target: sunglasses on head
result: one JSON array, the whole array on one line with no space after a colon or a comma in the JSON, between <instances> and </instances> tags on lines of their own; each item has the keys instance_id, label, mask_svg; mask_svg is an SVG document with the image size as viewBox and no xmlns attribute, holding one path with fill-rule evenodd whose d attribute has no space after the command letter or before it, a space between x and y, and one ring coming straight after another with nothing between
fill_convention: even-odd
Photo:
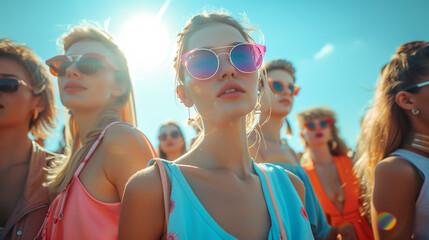
<instances>
[{"instance_id":1,"label":"sunglasses on head","mask_svg":"<svg viewBox=\"0 0 429 240\"><path fill-rule=\"evenodd\" d=\"M327 119L320 121L319 124L320 129L322 129L326 128L332 123L332 119ZM315 122L307 122L303 125L310 131L314 131L316 129L317 125Z\"/></svg>"},{"instance_id":2,"label":"sunglasses on head","mask_svg":"<svg viewBox=\"0 0 429 240\"><path fill-rule=\"evenodd\" d=\"M96 53L87 53L82 55L59 55L52 58L46 61L46 64L49 66L51 74L57 77L60 77L65 75L68 68L76 61L76 66L79 71L84 74L93 74L101 70L105 67L105 64L117 72L120 69L108 59L104 56Z\"/></svg>"},{"instance_id":3,"label":"sunglasses on head","mask_svg":"<svg viewBox=\"0 0 429 240\"><path fill-rule=\"evenodd\" d=\"M273 78L268 78L268 82L272 91L275 93L280 93L284 91L286 89L288 89L291 93L294 96L298 95L300 89L301 88L291 83L287 84L279 80L271 79Z\"/></svg>"},{"instance_id":4,"label":"sunglasses on head","mask_svg":"<svg viewBox=\"0 0 429 240\"><path fill-rule=\"evenodd\" d=\"M182 64L191 76L199 80L206 80L214 76L217 72L219 68L219 55L224 54L228 54L231 63L238 71L245 73L250 73L258 70L262 63L263 58L265 54L266 48L265 46L254 43L240 43L234 46L228 46L208 49L206 48L200 48L194 49L182 55L181 60ZM232 47L229 53L221 53L217 54L212 50L216 49L229 48Z\"/></svg>"},{"instance_id":5,"label":"sunglasses on head","mask_svg":"<svg viewBox=\"0 0 429 240\"><path fill-rule=\"evenodd\" d=\"M175 138L179 137L181 135L179 131L177 130L173 130L175 131L170 132L170 134L163 132L165 133L163 133L159 136L160 140L165 141L169 136L174 139Z\"/></svg>"},{"instance_id":6,"label":"sunglasses on head","mask_svg":"<svg viewBox=\"0 0 429 240\"><path fill-rule=\"evenodd\" d=\"M19 80L11 78L0 78L0 90L1 92L12 93L17 92L20 85L26 86L32 90L34 89L29 85L29 84L22 80Z\"/></svg>"}]
</instances>

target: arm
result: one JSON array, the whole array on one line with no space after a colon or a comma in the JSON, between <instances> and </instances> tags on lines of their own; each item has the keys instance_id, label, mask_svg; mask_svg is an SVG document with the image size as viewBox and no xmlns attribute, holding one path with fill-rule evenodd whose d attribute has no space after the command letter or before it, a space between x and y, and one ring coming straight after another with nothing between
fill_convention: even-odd
<instances>
[{"instance_id":1,"label":"arm","mask_svg":"<svg viewBox=\"0 0 429 240\"><path fill-rule=\"evenodd\" d=\"M405 160L391 157L384 160L377 165L375 171L375 182L372 200L372 206L371 213L373 230L375 239L411 239L414 222L415 205L421 186L421 179L417 171L412 164ZM378 227L379 217L379 213L387 213L393 215L396 219L396 225L390 230L386 230Z\"/></svg>"},{"instance_id":2,"label":"arm","mask_svg":"<svg viewBox=\"0 0 429 240\"><path fill-rule=\"evenodd\" d=\"M113 125L106 133L101 146L102 150L101 152L104 164L103 169L108 180L116 187L119 198L122 199L125 186L130 177L138 171L145 168L150 160L154 157L151 152L151 148L138 130L126 125Z\"/></svg>"},{"instance_id":3,"label":"arm","mask_svg":"<svg viewBox=\"0 0 429 240\"><path fill-rule=\"evenodd\" d=\"M124 239L128 240L137 239L161 239L164 225L164 211L162 187L158 167L152 166L146 169L145 169L133 176L127 184L122 201L119 223L118 239Z\"/></svg>"}]
</instances>

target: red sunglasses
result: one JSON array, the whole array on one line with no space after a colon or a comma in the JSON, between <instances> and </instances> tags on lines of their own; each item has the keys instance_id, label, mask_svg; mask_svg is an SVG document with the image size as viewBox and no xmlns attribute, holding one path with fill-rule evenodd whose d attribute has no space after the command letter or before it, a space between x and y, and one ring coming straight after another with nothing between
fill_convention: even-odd
<instances>
[{"instance_id":1,"label":"red sunglasses","mask_svg":"<svg viewBox=\"0 0 429 240\"><path fill-rule=\"evenodd\" d=\"M300 87L296 86L296 85L291 83L287 84L279 80L271 79L273 78L267 78L268 82L271 89L274 93L280 93L287 89L291 92L292 96L297 96L300 90Z\"/></svg>"},{"instance_id":2,"label":"red sunglasses","mask_svg":"<svg viewBox=\"0 0 429 240\"><path fill-rule=\"evenodd\" d=\"M52 58L46 61L46 64L49 66L51 74L57 77L65 76L67 68L69 68L75 61L78 70L84 74L93 74L99 71L104 68L106 63L112 70L118 71L120 69L116 65L112 63L109 59L102 55L95 53L87 53L82 55L59 55Z\"/></svg>"},{"instance_id":3,"label":"red sunglasses","mask_svg":"<svg viewBox=\"0 0 429 240\"><path fill-rule=\"evenodd\" d=\"M320 129L322 129L326 128L332 124L332 119L326 119L321 121L320 121L318 125L319 125ZM312 121L304 123L304 126L307 130L312 131L316 130L317 124L314 122L310 122Z\"/></svg>"}]
</instances>

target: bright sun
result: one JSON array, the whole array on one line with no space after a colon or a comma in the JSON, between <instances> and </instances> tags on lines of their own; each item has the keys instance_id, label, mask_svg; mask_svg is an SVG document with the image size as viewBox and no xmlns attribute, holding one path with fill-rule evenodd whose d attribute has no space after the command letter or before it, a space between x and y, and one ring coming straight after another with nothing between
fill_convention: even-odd
<instances>
[{"instance_id":1,"label":"bright sun","mask_svg":"<svg viewBox=\"0 0 429 240\"><path fill-rule=\"evenodd\" d=\"M168 60L169 46L169 39L168 32L159 19L146 15L139 15L126 22L122 29L118 38L118 42L125 53L130 67L133 71L148 70L159 68L161 64Z\"/></svg>"}]
</instances>

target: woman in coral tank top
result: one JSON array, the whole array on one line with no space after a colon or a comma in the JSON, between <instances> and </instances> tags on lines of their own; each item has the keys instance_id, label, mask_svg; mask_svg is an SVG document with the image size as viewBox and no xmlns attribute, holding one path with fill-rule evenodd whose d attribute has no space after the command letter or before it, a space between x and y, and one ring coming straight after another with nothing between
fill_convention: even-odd
<instances>
[{"instance_id":1,"label":"woman in coral tank top","mask_svg":"<svg viewBox=\"0 0 429 240\"><path fill-rule=\"evenodd\" d=\"M336 120L335 113L330 109L323 107L317 107L305 111L297 115L298 121L301 128L301 136L304 140L306 148L302 159L304 162L303 166L309 177L330 225L337 226L346 223L352 223L356 230L359 239L373 239L372 230L365 216L361 215L360 185L353 171L353 164L351 160L347 155L348 149L344 142L340 139L337 127L335 126Z\"/></svg>"},{"instance_id":2,"label":"woman in coral tank top","mask_svg":"<svg viewBox=\"0 0 429 240\"><path fill-rule=\"evenodd\" d=\"M125 57L108 33L92 26L74 27L70 32L61 37L64 55L54 57L47 61L52 74L58 77L58 82L62 104L71 110L66 133L68 141L69 153L66 161L60 163L55 170L50 173L48 185L51 191L60 193L51 206L40 234L45 239L116 239L119 219L121 200L126 183L131 175L147 165L149 159L153 158L155 154L152 147L145 137L134 127L136 122L131 82Z\"/></svg>"}]
</instances>

